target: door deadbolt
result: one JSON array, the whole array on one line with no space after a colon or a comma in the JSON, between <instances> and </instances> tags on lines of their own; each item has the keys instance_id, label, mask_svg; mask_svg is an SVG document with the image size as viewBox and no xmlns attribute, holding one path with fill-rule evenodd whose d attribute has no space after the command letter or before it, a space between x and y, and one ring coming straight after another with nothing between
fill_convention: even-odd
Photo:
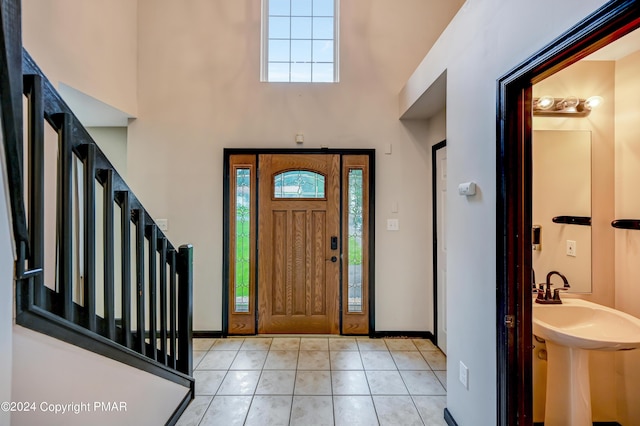
<instances>
[{"instance_id":1,"label":"door deadbolt","mask_svg":"<svg viewBox=\"0 0 640 426\"><path fill-rule=\"evenodd\" d=\"M330 247L331 245L331 250L337 250L338 248L338 237L336 236L332 236L331 238Z\"/></svg>"}]
</instances>

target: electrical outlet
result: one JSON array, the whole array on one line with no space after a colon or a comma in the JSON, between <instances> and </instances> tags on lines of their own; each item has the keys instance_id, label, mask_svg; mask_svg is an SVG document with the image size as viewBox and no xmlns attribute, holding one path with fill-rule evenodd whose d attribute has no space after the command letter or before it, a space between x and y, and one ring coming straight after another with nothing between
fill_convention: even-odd
<instances>
[{"instance_id":1,"label":"electrical outlet","mask_svg":"<svg viewBox=\"0 0 640 426\"><path fill-rule=\"evenodd\" d=\"M387 230L390 231L398 231L399 229L399 220L397 219L387 219Z\"/></svg>"},{"instance_id":2,"label":"electrical outlet","mask_svg":"<svg viewBox=\"0 0 640 426\"><path fill-rule=\"evenodd\" d=\"M168 229L168 219L156 219L155 221L157 226L159 230L163 231L167 231Z\"/></svg>"},{"instance_id":3,"label":"electrical outlet","mask_svg":"<svg viewBox=\"0 0 640 426\"><path fill-rule=\"evenodd\" d=\"M460 360L459 367L459 380L467 390L469 389L468 372L468 367L461 361Z\"/></svg>"},{"instance_id":4,"label":"electrical outlet","mask_svg":"<svg viewBox=\"0 0 640 426\"><path fill-rule=\"evenodd\" d=\"M572 240L567 240L566 243L566 255L569 256L576 257L576 241Z\"/></svg>"}]
</instances>

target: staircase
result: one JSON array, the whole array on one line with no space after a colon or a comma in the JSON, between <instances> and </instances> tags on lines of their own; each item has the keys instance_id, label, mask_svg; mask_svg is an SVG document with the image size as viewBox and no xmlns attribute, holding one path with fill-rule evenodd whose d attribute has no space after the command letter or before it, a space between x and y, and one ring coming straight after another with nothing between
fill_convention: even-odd
<instances>
[{"instance_id":1,"label":"staircase","mask_svg":"<svg viewBox=\"0 0 640 426\"><path fill-rule=\"evenodd\" d=\"M150 215L20 43L20 0L2 0L0 78L0 93L2 128L15 250L15 322L19 325L147 372L190 389L166 424L174 424L195 394L192 374L192 279L193 248L188 245L175 247L160 230ZM57 152L55 159L55 195L49 189L52 149ZM58 136L55 142L45 136L52 131ZM46 226L55 226L55 239L50 229ZM24 130L23 114L28 124Z\"/></svg>"}]
</instances>

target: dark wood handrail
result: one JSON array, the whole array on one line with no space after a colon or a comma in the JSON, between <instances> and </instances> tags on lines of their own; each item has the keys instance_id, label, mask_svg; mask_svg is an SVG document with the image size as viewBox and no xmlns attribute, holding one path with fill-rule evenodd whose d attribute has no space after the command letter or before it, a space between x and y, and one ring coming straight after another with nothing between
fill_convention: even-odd
<instances>
[{"instance_id":1,"label":"dark wood handrail","mask_svg":"<svg viewBox=\"0 0 640 426\"><path fill-rule=\"evenodd\" d=\"M58 228L57 237L58 256L56 290L53 295L44 283L43 274L36 274L19 294L29 301L18 301L17 323L22 323L21 315L28 315L30 308L36 306L127 348L132 349L152 360L191 376L191 363L187 358L191 357L191 331L176 328L191 323L191 291L182 287L192 285L192 263L182 258L191 259L192 247L176 249L159 229L152 218L28 53L23 51L22 71L24 75L23 90L28 101L29 123L27 131L30 149L25 161L28 170L29 218L33 217L29 234L30 252L24 254L29 269L44 269L44 129L47 124L58 134L57 217ZM82 162L82 173L83 229L74 228L72 207L74 191L73 162ZM104 259L102 318L97 313L95 236L102 236ZM84 249L83 262L84 271L82 289L74 288L74 238L81 234ZM101 230L96 229L96 188L102 186L103 205ZM167 269L178 278L178 285L168 289L178 293L167 298ZM121 299L116 301L116 277L114 273L116 257L120 259L123 272L117 277ZM115 206L121 208L120 229L114 229ZM114 239L117 232L121 237L121 243L116 256ZM131 227L135 228L135 251L131 246ZM74 295L82 291L82 305L75 301ZM133 283L131 277L132 262L136 273ZM25 268L19 275L28 277L29 271ZM131 303L131 295L135 295L135 303ZM158 303L157 299L161 294L164 299ZM167 339L176 339L167 346ZM25 186L21 181L13 185ZM135 320L135 330L130 329ZM168 280L175 283L174 276Z\"/></svg>"},{"instance_id":2,"label":"dark wood handrail","mask_svg":"<svg viewBox=\"0 0 640 426\"><path fill-rule=\"evenodd\" d=\"M190 389L168 422L173 424L194 396L195 381L192 375L192 316L193 248L189 244L175 248L158 228L153 219L28 53L21 46L21 6L19 0L5 0L0 5L0 135L5 155L12 223L16 250L15 278L16 284L16 323L186 386ZM58 135L57 147L56 212L45 210L45 129L48 124ZM53 215L56 220L55 284L45 282L45 237L45 217ZM96 294L96 241L97 236L103 239L103 258L102 294ZM98 185L102 187L102 222L99 230L96 221L96 198ZM27 144L23 145L23 116L27 113ZM83 226L75 223L74 212L82 209ZM116 206L120 209L119 229L114 224ZM77 266L83 267L82 281L74 276ZM120 262L120 274L115 276L116 260ZM120 235L121 243L116 247L115 234ZM80 250L83 254L81 260L73 259ZM23 110L23 95L27 100L27 107ZM81 165L82 176L76 176ZM97 300L101 297L103 301L99 307ZM145 271L145 261L151 270Z\"/></svg>"},{"instance_id":3,"label":"dark wood handrail","mask_svg":"<svg viewBox=\"0 0 640 426\"><path fill-rule=\"evenodd\" d=\"M13 232L18 253L29 253L29 238L26 220L24 191L21 183L23 178L22 157L22 132L23 128L22 93L22 72L21 17L19 1L2 1L0 12L0 119L2 127L1 137L5 154Z\"/></svg>"},{"instance_id":4,"label":"dark wood handrail","mask_svg":"<svg viewBox=\"0 0 640 426\"><path fill-rule=\"evenodd\" d=\"M19 1L17 11L2 5L0 93L2 105L2 132L8 171L12 220L16 245L16 323L85 348L169 378L193 388L191 352L192 348L192 246L174 247L158 228L153 219L28 53L22 49L19 34L6 23L19 26ZM48 124L58 135L56 212L46 212L44 200L45 129ZM56 216L57 229L56 284L45 286L45 214ZM104 257L103 295L96 294L96 236L102 237ZM82 197L83 223L82 230L74 221L74 190ZM23 113L22 94L26 97L28 148L22 156ZM102 187L103 200L102 227L96 227L96 189ZM83 281L75 279L75 250L82 250ZM120 229L114 229L115 206L120 209ZM74 178L74 163L82 163L82 177ZM121 261L121 274L115 276L115 259ZM116 251L114 239L117 232L121 239ZM135 244L131 244L132 227L136 230ZM132 280L132 265L137 273ZM96 306L101 297L104 304ZM145 271L145 261L151 270ZM16 61L15 49L20 55Z\"/></svg>"}]
</instances>

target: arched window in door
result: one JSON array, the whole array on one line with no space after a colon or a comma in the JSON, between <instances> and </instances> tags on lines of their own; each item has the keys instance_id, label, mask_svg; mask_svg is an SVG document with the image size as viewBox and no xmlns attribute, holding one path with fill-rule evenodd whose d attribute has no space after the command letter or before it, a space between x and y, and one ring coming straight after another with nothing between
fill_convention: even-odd
<instances>
[{"instance_id":1,"label":"arched window in door","mask_svg":"<svg viewBox=\"0 0 640 426\"><path fill-rule=\"evenodd\" d=\"M274 175L273 198L277 199L284 198L296 198L319 199L325 199L325 176L319 173L307 170L290 170Z\"/></svg>"}]
</instances>

